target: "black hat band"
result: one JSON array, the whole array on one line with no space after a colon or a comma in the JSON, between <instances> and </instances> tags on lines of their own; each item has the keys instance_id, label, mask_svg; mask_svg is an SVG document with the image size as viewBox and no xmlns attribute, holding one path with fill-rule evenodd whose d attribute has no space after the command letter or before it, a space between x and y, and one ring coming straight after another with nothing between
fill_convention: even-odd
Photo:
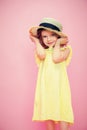
<instances>
[{"instance_id":1,"label":"black hat band","mask_svg":"<svg viewBox=\"0 0 87 130\"><path fill-rule=\"evenodd\" d=\"M38 26L41 26L49 28L57 31L61 31L59 28L52 24L48 23L42 23Z\"/></svg>"}]
</instances>

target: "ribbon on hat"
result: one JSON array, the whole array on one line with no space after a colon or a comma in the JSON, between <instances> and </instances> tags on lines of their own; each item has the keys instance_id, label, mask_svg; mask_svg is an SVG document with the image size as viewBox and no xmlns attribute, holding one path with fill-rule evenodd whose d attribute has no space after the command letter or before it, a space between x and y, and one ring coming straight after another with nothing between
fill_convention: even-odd
<instances>
[{"instance_id":1,"label":"ribbon on hat","mask_svg":"<svg viewBox=\"0 0 87 130\"><path fill-rule=\"evenodd\" d=\"M52 24L48 23L42 23L38 26L41 26L49 28L57 31L61 31L59 28Z\"/></svg>"}]
</instances>

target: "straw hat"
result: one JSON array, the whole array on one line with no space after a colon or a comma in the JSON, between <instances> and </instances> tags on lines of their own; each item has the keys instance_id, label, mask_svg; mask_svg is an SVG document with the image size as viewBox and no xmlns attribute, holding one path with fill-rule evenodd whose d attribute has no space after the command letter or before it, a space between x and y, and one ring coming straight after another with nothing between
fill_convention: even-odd
<instances>
[{"instance_id":1,"label":"straw hat","mask_svg":"<svg viewBox=\"0 0 87 130\"><path fill-rule=\"evenodd\" d=\"M61 23L60 23L56 20L52 18L43 18L39 25L40 26L34 26L29 29L29 33L34 36L37 37L37 30L42 28L56 33L57 34L61 37L67 37L67 35L62 32L63 27L62 27Z\"/></svg>"}]
</instances>

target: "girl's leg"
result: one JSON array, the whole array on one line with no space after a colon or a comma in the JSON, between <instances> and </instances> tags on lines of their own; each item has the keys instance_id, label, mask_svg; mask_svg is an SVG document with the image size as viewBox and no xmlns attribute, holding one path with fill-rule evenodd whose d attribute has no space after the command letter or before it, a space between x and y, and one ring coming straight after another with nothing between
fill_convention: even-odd
<instances>
[{"instance_id":1,"label":"girl's leg","mask_svg":"<svg viewBox=\"0 0 87 130\"><path fill-rule=\"evenodd\" d=\"M69 123L62 121L60 123L60 130L69 130Z\"/></svg>"},{"instance_id":2,"label":"girl's leg","mask_svg":"<svg viewBox=\"0 0 87 130\"><path fill-rule=\"evenodd\" d=\"M55 130L55 125L54 121L50 120L47 120L46 123L46 127L47 129L45 130Z\"/></svg>"}]
</instances>

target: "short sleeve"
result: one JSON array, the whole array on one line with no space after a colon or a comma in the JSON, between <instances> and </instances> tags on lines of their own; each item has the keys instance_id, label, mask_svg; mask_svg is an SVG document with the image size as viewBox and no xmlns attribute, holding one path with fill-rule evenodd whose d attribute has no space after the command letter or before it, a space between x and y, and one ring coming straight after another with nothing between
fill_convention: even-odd
<instances>
[{"instance_id":1,"label":"short sleeve","mask_svg":"<svg viewBox=\"0 0 87 130\"><path fill-rule=\"evenodd\" d=\"M70 49L70 53L65 62L66 64L66 66L68 66L71 60L72 56L72 49L70 45L69 45L66 47Z\"/></svg>"},{"instance_id":2,"label":"short sleeve","mask_svg":"<svg viewBox=\"0 0 87 130\"><path fill-rule=\"evenodd\" d=\"M36 53L35 54L35 60L38 67L39 67L39 66L41 62L41 61L38 57Z\"/></svg>"}]
</instances>

